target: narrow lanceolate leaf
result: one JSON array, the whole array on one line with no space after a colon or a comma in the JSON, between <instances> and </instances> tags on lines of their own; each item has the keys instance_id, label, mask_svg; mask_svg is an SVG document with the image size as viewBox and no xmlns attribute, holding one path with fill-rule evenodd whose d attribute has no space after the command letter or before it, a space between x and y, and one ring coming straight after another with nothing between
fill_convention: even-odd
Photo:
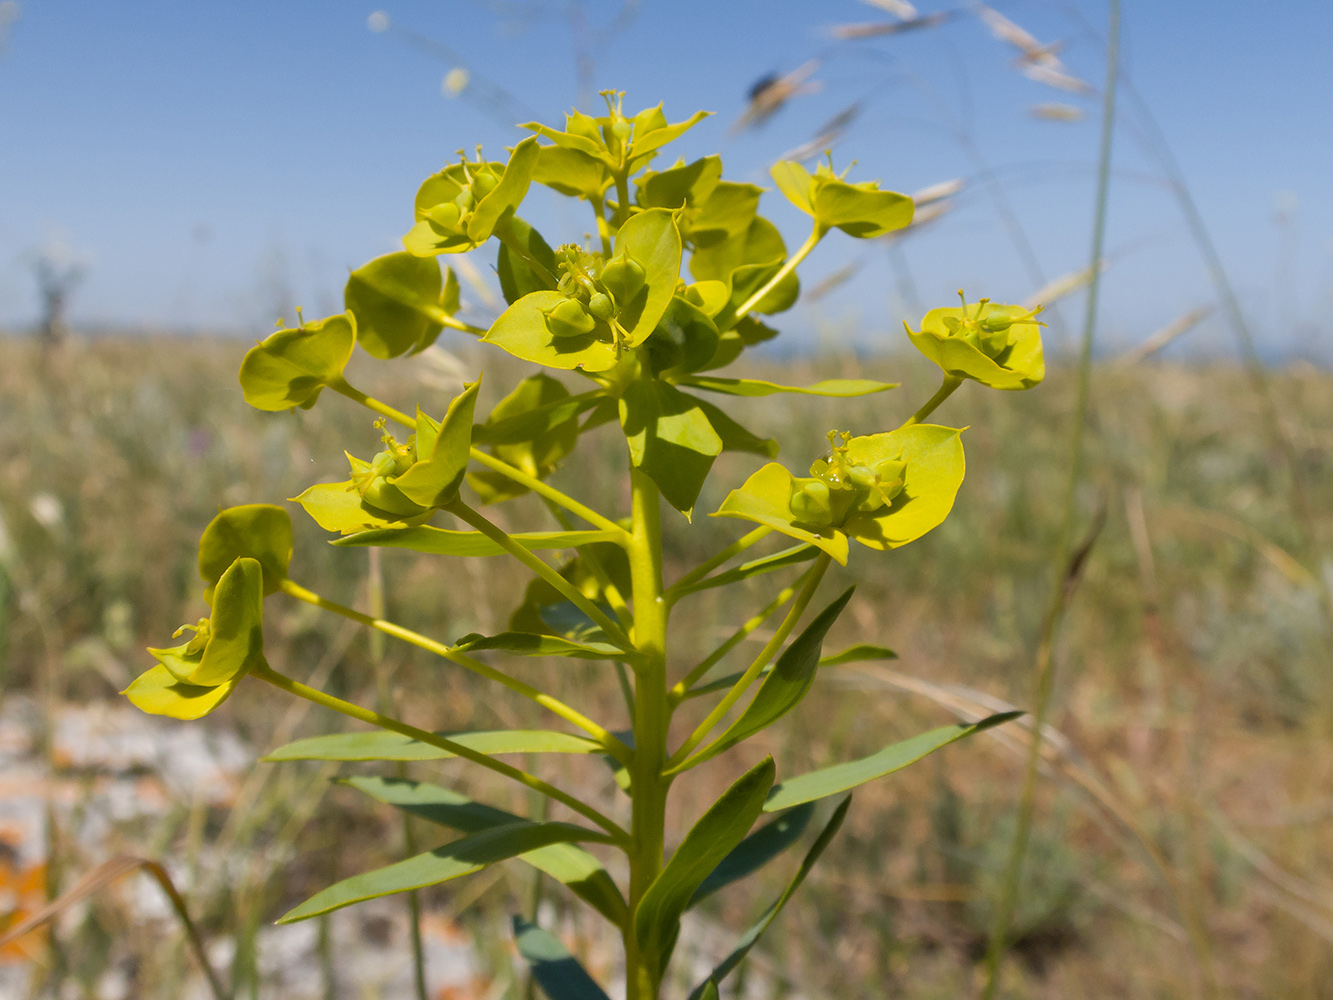
<instances>
[{"instance_id":1,"label":"narrow lanceolate leaf","mask_svg":"<svg viewBox=\"0 0 1333 1000\"><path fill-rule=\"evenodd\" d=\"M815 558L819 550L813 546L802 544L747 562L733 569L708 577L688 588L691 592L699 590L725 586L753 577L811 560Z\"/></svg>"},{"instance_id":2,"label":"narrow lanceolate leaf","mask_svg":"<svg viewBox=\"0 0 1333 1000\"><path fill-rule=\"evenodd\" d=\"M856 662L898 659L896 652L889 648L870 644L856 644L836 654L822 657L820 661L820 667L833 666Z\"/></svg>"},{"instance_id":3,"label":"narrow lanceolate leaf","mask_svg":"<svg viewBox=\"0 0 1333 1000\"><path fill-rule=\"evenodd\" d=\"M726 856L696 891L689 904L693 906L716 891L755 872L787 849L799 839L815 810L814 803L806 803L779 816L748 836Z\"/></svg>"},{"instance_id":4,"label":"narrow lanceolate leaf","mask_svg":"<svg viewBox=\"0 0 1333 1000\"><path fill-rule=\"evenodd\" d=\"M871 756L797 776L774 787L763 808L767 812L773 812L849 790L898 770L949 744L983 730L1011 720L1024 713L1017 711L993 715L974 724L958 724L941 727L889 746Z\"/></svg>"},{"instance_id":5,"label":"narrow lanceolate leaf","mask_svg":"<svg viewBox=\"0 0 1333 1000\"><path fill-rule=\"evenodd\" d=\"M533 977L550 1000L610 1000L607 995L582 966L556 938L536 925L516 916L512 919L515 943L520 954L531 966Z\"/></svg>"},{"instance_id":6,"label":"narrow lanceolate leaf","mask_svg":"<svg viewBox=\"0 0 1333 1000\"><path fill-rule=\"evenodd\" d=\"M739 778L696 822L665 866L646 891L635 914L635 932L641 948L647 953L661 955L677 933L679 918L700 886L729 853L742 841L759 814L774 777L775 767L771 756L766 758Z\"/></svg>"},{"instance_id":7,"label":"narrow lanceolate leaf","mask_svg":"<svg viewBox=\"0 0 1333 1000\"><path fill-rule=\"evenodd\" d=\"M374 529L355 533L330 541L334 546L375 546L407 548L417 552L468 557L482 557L500 555L506 550L479 532L450 530L426 526ZM574 548L591 543L616 540L618 536L608 531L589 530L585 531L516 533L511 538L530 550Z\"/></svg>"},{"instance_id":8,"label":"narrow lanceolate leaf","mask_svg":"<svg viewBox=\"0 0 1333 1000\"><path fill-rule=\"evenodd\" d=\"M836 397L853 397L886 391L897 387L899 383L886 383L865 379L834 379L821 381L805 387L789 386L761 380L726 378L707 376L693 376L680 380L684 384L709 391L738 396L757 397L780 393L794 393L810 395Z\"/></svg>"},{"instance_id":9,"label":"narrow lanceolate leaf","mask_svg":"<svg viewBox=\"0 0 1333 1000\"><path fill-rule=\"evenodd\" d=\"M399 761L452 759L455 754L399 734L381 730L366 732L330 734L306 738L286 744L268 753L262 760L268 762L303 760L348 761ZM456 743L478 752L490 755L530 753L596 753L604 750L600 744L581 736L546 730L500 730L438 734Z\"/></svg>"},{"instance_id":10,"label":"narrow lanceolate leaf","mask_svg":"<svg viewBox=\"0 0 1333 1000\"><path fill-rule=\"evenodd\" d=\"M742 715L715 741L689 759L683 766L693 766L717 755L768 727L796 707L809 691L818 667L824 638L850 599L855 588L848 589L818 615L783 652Z\"/></svg>"},{"instance_id":11,"label":"narrow lanceolate leaf","mask_svg":"<svg viewBox=\"0 0 1333 1000\"><path fill-rule=\"evenodd\" d=\"M626 653L618 647L607 643L582 643L551 635L512 631L490 636L470 635L463 638L455 647L458 651L470 653L491 650L500 650L524 656L561 656L573 658L625 660Z\"/></svg>"},{"instance_id":12,"label":"narrow lanceolate leaf","mask_svg":"<svg viewBox=\"0 0 1333 1000\"><path fill-rule=\"evenodd\" d=\"M381 801L434 823L471 834L493 827L522 822L521 817L471 800L455 792L432 784L375 777L344 778L344 782ZM613 923L621 927L627 915L627 905L617 886L595 856L573 843L554 843L519 855L518 859L559 881Z\"/></svg>"},{"instance_id":13,"label":"narrow lanceolate leaf","mask_svg":"<svg viewBox=\"0 0 1333 1000\"><path fill-rule=\"evenodd\" d=\"M282 916L277 922L283 924L306 919L372 898L437 884L476 872L497 862L512 858L551 844L604 839L605 835L571 824L557 822L539 823L520 821L486 829L406 860L346 879L322 891Z\"/></svg>"},{"instance_id":14,"label":"narrow lanceolate leaf","mask_svg":"<svg viewBox=\"0 0 1333 1000\"><path fill-rule=\"evenodd\" d=\"M721 982L737 967L803 882L821 855L838 831L847 813L851 800L850 794L840 803L803 860L796 874L780 896L765 912L759 920L747 930L731 953L715 968L709 978L691 993L690 1000L701 1000L717 996L717 984Z\"/></svg>"}]
</instances>

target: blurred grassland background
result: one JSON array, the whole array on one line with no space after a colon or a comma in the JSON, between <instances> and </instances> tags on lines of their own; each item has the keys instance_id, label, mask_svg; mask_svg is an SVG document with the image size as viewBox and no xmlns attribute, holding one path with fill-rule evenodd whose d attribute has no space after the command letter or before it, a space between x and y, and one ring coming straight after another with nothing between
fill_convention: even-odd
<instances>
[{"instance_id":1,"label":"blurred grassland background","mask_svg":"<svg viewBox=\"0 0 1333 1000\"><path fill-rule=\"evenodd\" d=\"M1333 677L1328 669L1329 632L1291 520L1285 464L1266 438L1252 388L1236 365L1104 364L1094 372L1088 478L1078 498L1084 518L1108 511L1062 639L1052 748L1017 923L1020 938L1007 995L1025 997L1192 996L1195 957L1184 928L1190 912L1202 916L1221 997L1326 997L1333 974L1333 798ZM337 875L402 856L397 819L332 784L327 766L253 764L253 757L291 737L340 728L342 722L245 684L217 715L189 725L142 718L114 695L143 665L141 648L202 613L194 541L218 506L277 499L343 471L342 450L376 438L364 411L333 398L312 411L270 416L246 409L233 380L243 345L199 338L127 338L78 343L46 357L34 344L9 342L0 376L0 486L6 587L0 739L7 780L32 773L25 794L55 815L51 877L65 882L117 850L168 859L238 997L406 996L404 968L373 964L375 948L404 957L401 905L356 906L325 927L266 928L273 917ZM747 745L673 806L692 816L745 758L773 751L786 772L857 755L955 717L1030 701L1031 646L1051 587L1049 561L1066 463L1072 373L1058 368L1036 392L1002 394L967 385L941 415L967 431L968 474L951 519L921 542L887 555L853 554L862 585L829 644L886 643L901 660L862 668L829 668L801 710L770 737ZM1011 832L1021 733L962 744L859 793L847 827L750 966L752 995L954 997L969 992ZM407 720L437 730L537 725L531 708L407 647L371 648L364 634L278 598L267 609L268 655L277 668L369 705L387 686ZM13 968L57 968L69 997L202 996L172 918L131 880L64 914L53 951L35 934L5 957ZM532 892L525 873L504 867L424 893L429 963L438 997L520 996L504 923ZM902 420L934 382L920 357L825 354L802 362L769 362L763 375L788 382L855 373L906 381L885 395L802 406L748 399L734 409L752 429L781 439L789 462L819 451L826 426L865 430ZM459 562L388 550L381 557L389 616L440 637L501 629L524 584L523 571L502 559ZM515 362L454 341L451 350L354 371L351 378L390 402L442 403L457 390L457 372L486 369L492 398ZM1298 368L1271 374L1312 495L1333 496L1333 399L1328 372ZM360 607L367 601L368 552L327 547L322 532L297 510L295 578ZM782 865L708 902L685 942L704 956L764 905L787 866ZM596 431L555 483L614 510L624 463L613 431ZM514 667L560 695L592 691L597 718L619 720L624 710L608 664L536 661ZM739 609L691 597L673 620L678 672L725 637ZM706 555L736 533L725 520L669 518L668 574ZM547 917L579 943L595 972L609 971L615 947L550 894ZM452 762L413 765L412 772L517 808L512 792ZM5 856L8 906L22 911L20 881L45 859L13 843ZM756 463L728 455L710 479L698 509L706 512ZM612 798L611 776L596 761L575 761L556 776ZM545 527L547 514L529 498L495 512L507 527ZM206 731L197 747L170 743L177 730ZM171 762L134 744L162 736ZM179 772L191 752L204 758L185 785ZM134 806L116 805L116 786L130 781ZM751 582L756 606L774 585Z\"/></svg>"}]
</instances>

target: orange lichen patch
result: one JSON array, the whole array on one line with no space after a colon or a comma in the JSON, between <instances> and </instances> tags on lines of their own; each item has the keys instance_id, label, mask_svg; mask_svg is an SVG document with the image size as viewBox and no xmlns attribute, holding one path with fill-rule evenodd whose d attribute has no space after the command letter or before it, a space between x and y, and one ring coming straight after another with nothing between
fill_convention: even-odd
<instances>
[{"instance_id":1,"label":"orange lichen patch","mask_svg":"<svg viewBox=\"0 0 1333 1000\"><path fill-rule=\"evenodd\" d=\"M0 860L0 933L23 920L46 904L46 866L43 862L20 870L6 861ZM0 948L0 963L11 963L29 961L44 947L47 940L48 926L36 929Z\"/></svg>"}]
</instances>

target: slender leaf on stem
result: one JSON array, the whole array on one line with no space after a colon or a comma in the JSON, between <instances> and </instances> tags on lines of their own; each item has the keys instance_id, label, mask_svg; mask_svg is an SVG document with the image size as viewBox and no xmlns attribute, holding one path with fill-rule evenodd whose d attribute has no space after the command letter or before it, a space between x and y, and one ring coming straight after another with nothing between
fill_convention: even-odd
<instances>
[{"instance_id":1,"label":"slender leaf on stem","mask_svg":"<svg viewBox=\"0 0 1333 1000\"><path fill-rule=\"evenodd\" d=\"M814 545L803 544L794 546L743 564L733 569L704 579L683 588L679 591L681 595L712 588L730 585L753 577L814 559L820 552Z\"/></svg>"},{"instance_id":2,"label":"slender leaf on stem","mask_svg":"<svg viewBox=\"0 0 1333 1000\"><path fill-rule=\"evenodd\" d=\"M534 978L550 1000L609 1000L607 995L582 966L556 938L536 925L516 916L512 919L515 942L520 955L531 965Z\"/></svg>"},{"instance_id":3,"label":"slender leaf on stem","mask_svg":"<svg viewBox=\"0 0 1333 1000\"><path fill-rule=\"evenodd\" d=\"M870 644L856 644L836 654L822 657L819 663L821 667L833 666L856 662L898 659L895 651L886 647Z\"/></svg>"},{"instance_id":4,"label":"slender leaf on stem","mask_svg":"<svg viewBox=\"0 0 1333 1000\"><path fill-rule=\"evenodd\" d=\"M797 706L810 689L818 666L824 638L850 599L855 588L851 586L814 619L781 655L742 715L715 741L675 768L682 771L712 758L770 726Z\"/></svg>"},{"instance_id":5,"label":"slender leaf on stem","mask_svg":"<svg viewBox=\"0 0 1333 1000\"><path fill-rule=\"evenodd\" d=\"M494 827L523 822L522 817L476 802L460 794L433 784L366 776L343 779L345 783L381 801L431 822L470 834ZM559 881L614 924L622 925L627 915L627 905L615 883L595 856L573 843L553 843L519 855L518 859Z\"/></svg>"},{"instance_id":6,"label":"slender leaf on stem","mask_svg":"<svg viewBox=\"0 0 1333 1000\"><path fill-rule=\"evenodd\" d=\"M697 375L681 379L681 383L692 387L734 396L758 397L781 393L789 393L846 398L867 395L897 388L900 383L887 383L866 379L836 379L824 380L805 387L789 386L762 380L729 378Z\"/></svg>"},{"instance_id":7,"label":"slender leaf on stem","mask_svg":"<svg viewBox=\"0 0 1333 1000\"><path fill-rule=\"evenodd\" d=\"M941 748L975 733L1012 720L1025 713L1012 711L993 715L974 724L961 723L938 728L889 746L870 756L797 776L774 787L763 807L765 812L774 812L840 793L899 770Z\"/></svg>"},{"instance_id":8,"label":"slender leaf on stem","mask_svg":"<svg viewBox=\"0 0 1333 1000\"><path fill-rule=\"evenodd\" d=\"M691 907L718 890L755 872L784 851L799 839L815 810L815 803L806 803L778 816L748 836L726 856L698 888L690 902Z\"/></svg>"},{"instance_id":9,"label":"slender leaf on stem","mask_svg":"<svg viewBox=\"0 0 1333 1000\"><path fill-rule=\"evenodd\" d=\"M450 530L421 525L413 527L373 529L359 532L331 540L330 544L337 546L375 546L404 548L423 553L471 557L486 557L504 554L507 550L480 532ZM620 535L604 530L515 533L509 537L529 551L572 548L600 541L616 541Z\"/></svg>"},{"instance_id":10,"label":"slender leaf on stem","mask_svg":"<svg viewBox=\"0 0 1333 1000\"><path fill-rule=\"evenodd\" d=\"M803 860L796 874L780 896L765 912L761 918L747 930L731 953L713 970L708 979L691 993L690 1000L703 1000L710 996L717 997L717 985L738 966L802 883L838 831L850 806L851 798L850 794L840 803Z\"/></svg>"},{"instance_id":11,"label":"slender leaf on stem","mask_svg":"<svg viewBox=\"0 0 1333 1000\"><path fill-rule=\"evenodd\" d=\"M507 631L493 636L469 635L460 640L455 648L459 651L468 653L490 650L500 650L523 656L559 656L583 659L601 659L624 660L628 653L609 643L576 642L556 636L515 631Z\"/></svg>"},{"instance_id":12,"label":"slender leaf on stem","mask_svg":"<svg viewBox=\"0 0 1333 1000\"><path fill-rule=\"evenodd\" d=\"M774 778L775 766L771 756L766 758L740 777L696 822L665 866L645 892L635 915L635 933L643 952L660 956L675 938L679 919L700 886L731 851L742 841L760 812Z\"/></svg>"},{"instance_id":13,"label":"slender leaf on stem","mask_svg":"<svg viewBox=\"0 0 1333 1000\"><path fill-rule=\"evenodd\" d=\"M373 730L368 732L328 734L301 739L276 748L260 759L266 763L300 760L352 761L406 761L451 759L458 755L391 731ZM602 745L585 737L548 730L497 730L438 734L451 741L488 755L530 753L592 753L605 752Z\"/></svg>"},{"instance_id":14,"label":"slender leaf on stem","mask_svg":"<svg viewBox=\"0 0 1333 1000\"><path fill-rule=\"evenodd\" d=\"M606 840L605 835L576 825L558 822L536 823L521 821L488 828L412 858L343 880L321 891L277 920L281 924L296 922L369 899L437 884L474 873L492 864L553 844L589 840Z\"/></svg>"}]
</instances>

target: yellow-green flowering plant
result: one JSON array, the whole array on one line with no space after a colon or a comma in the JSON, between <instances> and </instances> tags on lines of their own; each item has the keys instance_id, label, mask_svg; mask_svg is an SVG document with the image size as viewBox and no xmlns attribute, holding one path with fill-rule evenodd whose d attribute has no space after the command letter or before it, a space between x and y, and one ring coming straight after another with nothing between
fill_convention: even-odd
<instances>
[{"instance_id":1,"label":"yellow-green flowering plant","mask_svg":"<svg viewBox=\"0 0 1333 1000\"><path fill-rule=\"evenodd\" d=\"M690 996L712 997L786 903L839 828L855 789L1011 715L932 730L864 758L781 777L771 757L739 775L718 800L679 831L667 821L669 791L700 763L720 756L796 711L822 668L894 654L866 644L828 655L823 640L853 594L846 590L803 623L831 561L846 565L858 547L879 552L911 543L946 519L964 476L962 430L925 422L965 377L1001 389L1027 388L1043 377L1036 313L990 303L931 311L910 338L945 371L941 390L900 427L830 432L830 450L796 475L777 462L778 442L748 429L712 400L786 393L847 397L892 390L893 382L839 378L800 388L718 371L777 332L762 319L788 310L799 296L798 264L833 230L864 240L910 224L911 199L818 167L779 162L771 174L786 199L812 219L811 236L790 255L776 226L758 213L762 188L724 180L716 155L653 170L661 149L704 117L669 124L659 105L629 117L610 93L605 116L570 113L561 129L539 124L500 161L464 160L425 180L417 195L403 251L374 259L349 275L343 313L274 333L247 353L239 374L246 400L263 411L315 406L329 390L373 412L383 447L368 459L351 455L347 481L313 485L294 500L343 546L397 546L450 559L510 556L532 575L506 631L443 641L335 603L291 578L292 531L287 508L259 503L222 511L200 538L199 565L212 611L182 646L150 650L157 661L125 691L144 711L192 720L214 710L241 683L266 683L365 723L357 731L312 737L273 750L267 761L446 761L490 771L551 801L557 818L528 818L475 802L442 785L393 777L356 776L346 782L368 795L456 833L425 853L334 883L281 918L303 920L366 899L441 883L508 860L546 873L615 927L624 944L628 998L660 997L683 915L691 906L784 855L817 814L823 822L786 889ZM419 647L539 705L553 721L542 730L435 733L317 690L273 670L263 655L262 603L270 594L302 601ZM537 367L478 419L481 373L439 416L368 397L343 376L357 344L375 359L411 358L447 328L466 332ZM744 451L771 460L731 491L714 515L753 522L754 528L674 581L663 578L661 502L690 518L717 455ZM701 662L681 665L670 647L669 618L691 596L770 575L780 580L771 599ZM607 660L620 675L629 725L597 718L504 671L507 655ZM586 434L617 428L624 439L628 509L596 511L550 482ZM437 257L486 247L492 239L506 310L484 329L460 320L457 280ZM546 931L516 920L517 945L552 1000L602 1000L606 995ZM599 754L611 764L622 799L616 803L543 779L501 758L545 753ZM534 182L587 204L595 228L586 240L550 241L518 214ZM551 530L510 534L480 510L535 493L553 515ZM728 669L740 642L770 621L771 636L757 655ZM793 544L747 556L779 534Z\"/></svg>"}]
</instances>

